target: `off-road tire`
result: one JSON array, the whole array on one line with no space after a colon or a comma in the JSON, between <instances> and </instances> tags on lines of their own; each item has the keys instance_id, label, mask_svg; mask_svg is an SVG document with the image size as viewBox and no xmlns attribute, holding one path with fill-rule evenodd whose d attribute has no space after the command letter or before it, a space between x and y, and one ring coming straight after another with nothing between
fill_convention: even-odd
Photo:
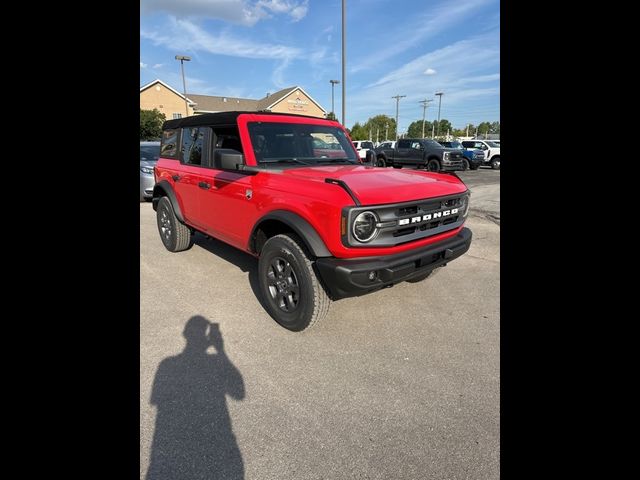
<instances>
[{"instance_id":1,"label":"off-road tire","mask_svg":"<svg viewBox=\"0 0 640 480\"><path fill-rule=\"evenodd\" d=\"M498 157L499 158L494 158L491 162L491 168L495 170L500 170L500 158Z\"/></svg>"},{"instance_id":2,"label":"off-road tire","mask_svg":"<svg viewBox=\"0 0 640 480\"><path fill-rule=\"evenodd\" d=\"M383 168L387 166L386 163L386 159L385 161L384 157L378 157L375 162L375 166L377 167L381 167Z\"/></svg>"},{"instance_id":3,"label":"off-road tire","mask_svg":"<svg viewBox=\"0 0 640 480\"><path fill-rule=\"evenodd\" d=\"M327 316L331 301L314 270L312 260L312 256L298 236L292 233L275 235L268 239L264 245L260 254L258 269L259 288L267 311L280 325L292 331L300 331L311 328L316 325Z\"/></svg>"},{"instance_id":4,"label":"off-road tire","mask_svg":"<svg viewBox=\"0 0 640 480\"><path fill-rule=\"evenodd\" d=\"M179 252L189 249L193 245L191 231L188 227L178 220L175 214L172 204L168 197L164 196L159 199L157 210L157 223L160 236L165 248L171 252Z\"/></svg>"}]
</instances>

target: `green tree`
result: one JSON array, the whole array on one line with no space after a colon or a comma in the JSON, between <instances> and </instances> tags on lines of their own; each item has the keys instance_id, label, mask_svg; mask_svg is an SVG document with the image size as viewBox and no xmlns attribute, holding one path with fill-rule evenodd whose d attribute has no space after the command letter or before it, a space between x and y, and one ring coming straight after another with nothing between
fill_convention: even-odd
<instances>
[{"instance_id":1,"label":"green tree","mask_svg":"<svg viewBox=\"0 0 640 480\"><path fill-rule=\"evenodd\" d=\"M407 132L407 137L414 138L423 138L423 120L416 120L409 125ZM428 121L424 121L424 138L427 138L431 136L432 127L432 123Z\"/></svg>"},{"instance_id":2,"label":"green tree","mask_svg":"<svg viewBox=\"0 0 640 480\"><path fill-rule=\"evenodd\" d=\"M495 121L493 122L483 122L478 125L478 137L483 138L485 134L500 134L500 121Z\"/></svg>"},{"instance_id":3,"label":"green tree","mask_svg":"<svg viewBox=\"0 0 640 480\"><path fill-rule=\"evenodd\" d=\"M352 128L350 132L351 139L355 141L356 140L367 140L369 135L367 130L358 122L356 122Z\"/></svg>"},{"instance_id":4,"label":"green tree","mask_svg":"<svg viewBox=\"0 0 640 480\"><path fill-rule=\"evenodd\" d=\"M336 120L337 122L337 118L334 112L329 112L326 117L327 119L332 120Z\"/></svg>"},{"instance_id":5,"label":"green tree","mask_svg":"<svg viewBox=\"0 0 640 480\"><path fill-rule=\"evenodd\" d=\"M369 139L373 141L380 141L392 139L395 139L395 135L396 129L395 124L395 120L386 115L378 115L369 118L362 126L365 133L365 137L361 139Z\"/></svg>"},{"instance_id":6,"label":"green tree","mask_svg":"<svg viewBox=\"0 0 640 480\"><path fill-rule=\"evenodd\" d=\"M438 127L438 123L437 121L433 122L435 123L435 131L434 133L436 137L443 137L447 135L447 132L451 133L454 130L450 121L446 119L441 119L439 123L439 130Z\"/></svg>"},{"instance_id":7,"label":"green tree","mask_svg":"<svg viewBox=\"0 0 640 480\"><path fill-rule=\"evenodd\" d=\"M140 140L155 140L160 138L162 133L162 125L166 118L165 114L160 112L155 108L152 110L144 110L140 109Z\"/></svg>"}]
</instances>

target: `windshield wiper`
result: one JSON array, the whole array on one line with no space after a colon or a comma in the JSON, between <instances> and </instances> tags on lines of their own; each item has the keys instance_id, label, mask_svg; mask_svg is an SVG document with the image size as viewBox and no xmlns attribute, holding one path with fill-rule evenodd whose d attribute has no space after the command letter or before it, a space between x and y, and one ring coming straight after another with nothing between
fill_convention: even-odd
<instances>
[{"instance_id":1,"label":"windshield wiper","mask_svg":"<svg viewBox=\"0 0 640 480\"><path fill-rule=\"evenodd\" d=\"M266 164L285 163L293 163L307 165L311 165L307 162L305 162L296 158L279 158L281 159L276 159L264 160L258 163Z\"/></svg>"}]
</instances>

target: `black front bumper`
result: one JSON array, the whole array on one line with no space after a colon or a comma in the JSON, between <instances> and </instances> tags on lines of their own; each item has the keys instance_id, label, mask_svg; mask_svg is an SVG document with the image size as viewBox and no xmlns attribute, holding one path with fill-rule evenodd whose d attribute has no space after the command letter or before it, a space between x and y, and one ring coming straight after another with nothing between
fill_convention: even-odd
<instances>
[{"instance_id":1,"label":"black front bumper","mask_svg":"<svg viewBox=\"0 0 640 480\"><path fill-rule=\"evenodd\" d=\"M315 263L319 274L334 300L366 294L412 278L442 266L464 254L470 247L473 232L467 228L463 228L456 236L433 245L429 245L417 250L381 257L358 259L318 258ZM369 280L369 272L375 272L376 278Z\"/></svg>"}]
</instances>

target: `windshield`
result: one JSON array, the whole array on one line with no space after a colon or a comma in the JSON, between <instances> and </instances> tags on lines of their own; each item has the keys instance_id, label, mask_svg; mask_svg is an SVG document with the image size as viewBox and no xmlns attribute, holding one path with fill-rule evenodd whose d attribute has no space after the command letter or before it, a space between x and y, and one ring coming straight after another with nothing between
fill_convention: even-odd
<instances>
[{"instance_id":1,"label":"windshield","mask_svg":"<svg viewBox=\"0 0 640 480\"><path fill-rule=\"evenodd\" d=\"M486 141L487 144L491 147L498 148L500 147L499 143L498 143L491 141Z\"/></svg>"},{"instance_id":2,"label":"windshield","mask_svg":"<svg viewBox=\"0 0 640 480\"><path fill-rule=\"evenodd\" d=\"M253 122L248 124L248 129L258 165L279 164L305 165L312 166L333 163L353 164L359 163L352 145L344 131L338 127L321 125L284 123L259 123Z\"/></svg>"},{"instance_id":3,"label":"windshield","mask_svg":"<svg viewBox=\"0 0 640 480\"><path fill-rule=\"evenodd\" d=\"M160 155L160 145L148 145L144 146L140 146L140 161L157 161Z\"/></svg>"},{"instance_id":4,"label":"windshield","mask_svg":"<svg viewBox=\"0 0 640 480\"><path fill-rule=\"evenodd\" d=\"M425 139L424 141L427 147L438 148L442 148L442 145L439 143L433 140L429 139Z\"/></svg>"}]
</instances>

